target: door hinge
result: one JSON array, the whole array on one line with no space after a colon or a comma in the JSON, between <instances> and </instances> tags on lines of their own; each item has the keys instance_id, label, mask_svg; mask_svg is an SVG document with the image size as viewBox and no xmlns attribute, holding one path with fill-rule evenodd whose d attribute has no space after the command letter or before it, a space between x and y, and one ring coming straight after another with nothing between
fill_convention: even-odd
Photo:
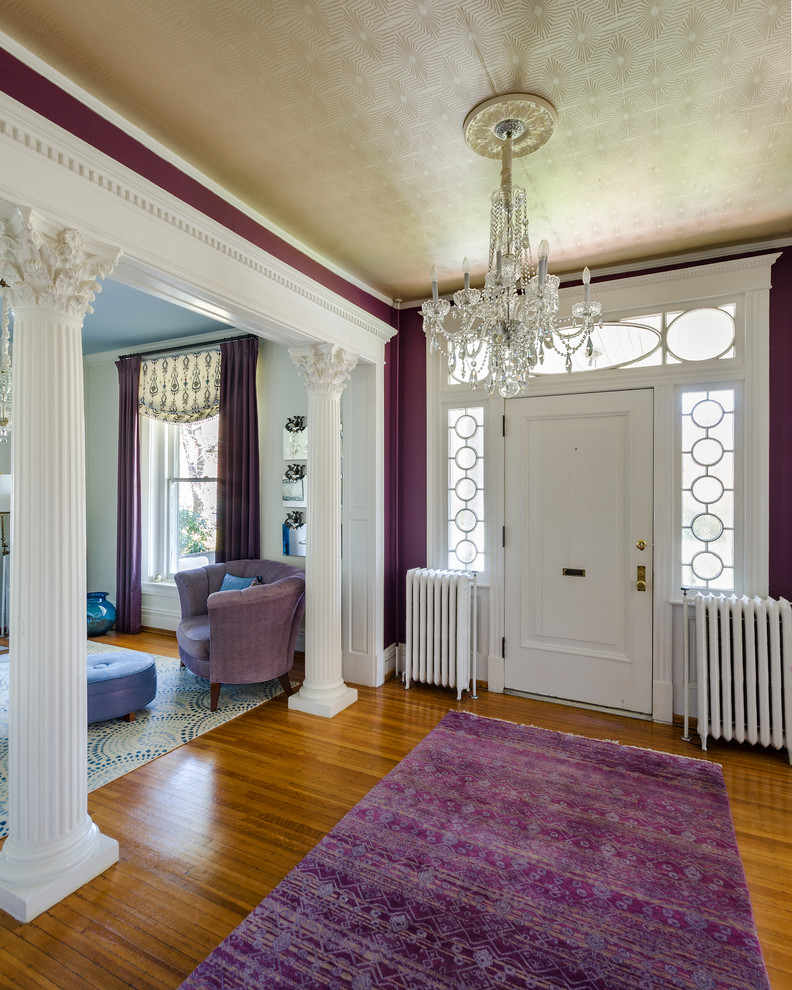
<instances>
[{"instance_id":1,"label":"door hinge","mask_svg":"<svg viewBox=\"0 0 792 990\"><path fill-rule=\"evenodd\" d=\"M505 637L502 637L502 659L506 660L505 659Z\"/></svg>"},{"instance_id":2,"label":"door hinge","mask_svg":"<svg viewBox=\"0 0 792 990\"><path fill-rule=\"evenodd\" d=\"M502 416L502 435L505 439L505 432L506 418L504 413Z\"/></svg>"},{"instance_id":3,"label":"door hinge","mask_svg":"<svg viewBox=\"0 0 792 990\"><path fill-rule=\"evenodd\" d=\"M502 547L505 548L505 543L506 535L505 537L506 532L505 525L502 528Z\"/></svg>"}]
</instances>

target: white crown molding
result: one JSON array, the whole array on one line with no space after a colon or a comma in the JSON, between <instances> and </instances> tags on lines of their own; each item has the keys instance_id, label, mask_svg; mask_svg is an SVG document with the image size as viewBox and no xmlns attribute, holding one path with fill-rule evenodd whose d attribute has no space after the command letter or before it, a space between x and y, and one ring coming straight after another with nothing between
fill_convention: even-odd
<instances>
[{"instance_id":1,"label":"white crown molding","mask_svg":"<svg viewBox=\"0 0 792 990\"><path fill-rule=\"evenodd\" d=\"M391 326L223 226L141 176L0 91L0 139L12 142L29 154L36 155L46 167L62 169L81 183L87 183L104 196L112 196L126 207L144 215L148 223L153 218L248 270L266 278L381 341L387 341L396 332ZM18 205L37 206L50 215L55 213L51 203L42 201ZM300 326L296 320L293 328L311 337L315 332L315 326ZM76 219L63 212L58 218L67 226L74 224ZM87 217L79 217L81 230L92 230ZM106 231L93 228L93 232L106 238ZM121 268L146 266L129 265L125 258Z\"/></svg>"},{"instance_id":2,"label":"white crown molding","mask_svg":"<svg viewBox=\"0 0 792 990\"><path fill-rule=\"evenodd\" d=\"M758 259L744 256L767 252L779 252L792 245L792 236L757 242L749 242L672 256L667 256L600 268L592 269L592 287L602 286L602 280L615 276L624 278L624 283L639 277L649 279L656 278L661 281L684 276L688 270L677 266L701 263L702 267L689 269L693 272L712 270L714 264L734 265L743 262L747 265ZM576 286L563 286L563 282L579 282L578 275L561 275L562 294ZM424 299L407 302L400 302L399 309L420 308ZM663 270L641 276L630 276L631 272L642 272L655 267ZM453 293L444 293L442 297L450 300ZM609 287L617 282L608 282ZM581 291L578 283L576 290Z\"/></svg>"},{"instance_id":3,"label":"white crown molding","mask_svg":"<svg viewBox=\"0 0 792 990\"><path fill-rule=\"evenodd\" d=\"M277 225L265 215L255 210L171 150L46 63L6 34L0 30L0 45L13 56L107 121L121 130L159 157L202 185L261 226L331 272L383 302L393 306L393 300L335 264Z\"/></svg>"},{"instance_id":4,"label":"white crown molding","mask_svg":"<svg viewBox=\"0 0 792 990\"><path fill-rule=\"evenodd\" d=\"M597 292L618 291L637 285L657 285L665 283L697 280L703 276L731 275L737 272L755 271L761 284L751 284L750 288L770 288L770 267L780 256L780 252L725 258L721 254L710 263L683 268L666 269L641 275L633 275L597 283ZM573 286L561 290L562 294L580 293L580 286ZM752 251L764 251L763 247L755 246ZM686 263L690 263L691 259L687 258ZM592 295L596 291L592 287Z\"/></svg>"},{"instance_id":5,"label":"white crown molding","mask_svg":"<svg viewBox=\"0 0 792 990\"><path fill-rule=\"evenodd\" d=\"M688 301L702 302L708 299L716 299L753 290L769 290L771 285L771 266L780 256L779 252L719 260L712 263L631 276L600 282L592 290L592 296L602 303L604 320L621 319L626 314L642 310L650 301L652 305L668 304L683 305ZM560 298L568 302L580 296L581 290L578 285L560 290Z\"/></svg>"}]
</instances>

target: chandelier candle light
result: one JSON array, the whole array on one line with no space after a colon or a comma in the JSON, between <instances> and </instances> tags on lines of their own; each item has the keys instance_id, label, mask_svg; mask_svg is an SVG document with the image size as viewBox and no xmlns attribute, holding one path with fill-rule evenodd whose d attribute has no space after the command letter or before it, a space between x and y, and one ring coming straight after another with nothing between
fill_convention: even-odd
<instances>
[{"instance_id":1,"label":"chandelier candle light","mask_svg":"<svg viewBox=\"0 0 792 990\"><path fill-rule=\"evenodd\" d=\"M559 318L559 277L548 273L549 242L542 240L538 248L538 263L535 267L529 239L526 192L512 185L512 158L528 155L546 143L554 129L558 116L550 104L534 95L513 94L488 100L472 110L464 124L466 142L477 154L502 160L501 186L492 194L488 270L482 290L470 288L470 263L466 257L463 262L464 288L454 293L453 304L439 296L437 267L432 267L432 299L423 303L424 330L433 353L439 349L448 357L449 373L475 387L482 386L490 393L497 389L506 399L526 390L533 370L543 363L546 349L553 349L565 357L566 371L572 371L572 355L584 346L587 358L593 357L592 331L602 324L602 305L590 298L590 269L583 270L584 302L572 305L572 317Z\"/></svg>"}]
</instances>

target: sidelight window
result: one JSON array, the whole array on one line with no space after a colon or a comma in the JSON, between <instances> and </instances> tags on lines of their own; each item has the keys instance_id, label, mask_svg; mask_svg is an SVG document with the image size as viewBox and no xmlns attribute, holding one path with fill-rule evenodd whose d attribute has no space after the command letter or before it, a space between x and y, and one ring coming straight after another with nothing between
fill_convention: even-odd
<instances>
[{"instance_id":1,"label":"sidelight window","mask_svg":"<svg viewBox=\"0 0 792 990\"><path fill-rule=\"evenodd\" d=\"M733 592L735 584L735 388L701 388L681 391L681 586L706 591Z\"/></svg>"},{"instance_id":2,"label":"sidelight window","mask_svg":"<svg viewBox=\"0 0 792 990\"><path fill-rule=\"evenodd\" d=\"M484 414L484 406L467 406L447 409L447 443L448 569L484 570L486 548Z\"/></svg>"}]
</instances>

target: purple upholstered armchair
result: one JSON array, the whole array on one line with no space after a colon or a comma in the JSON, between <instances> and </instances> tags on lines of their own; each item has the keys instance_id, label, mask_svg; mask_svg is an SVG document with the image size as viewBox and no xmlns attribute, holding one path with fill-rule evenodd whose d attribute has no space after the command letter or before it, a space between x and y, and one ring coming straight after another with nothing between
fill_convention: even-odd
<instances>
[{"instance_id":1,"label":"purple upholstered armchair","mask_svg":"<svg viewBox=\"0 0 792 990\"><path fill-rule=\"evenodd\" d=\"M278 678L286 694L292 693L288 674L292 667L296 640L305 607L305 579L303 570L287 564L266 560L237 560L176 573L175 580L180 595L182 618L177 627L177 640L182 663L195 674L209 680L211 711L217 710L221 683L256 683ZM236 590L220 590L226 575L262 581Z\"/></svg>"}]
</instances>

